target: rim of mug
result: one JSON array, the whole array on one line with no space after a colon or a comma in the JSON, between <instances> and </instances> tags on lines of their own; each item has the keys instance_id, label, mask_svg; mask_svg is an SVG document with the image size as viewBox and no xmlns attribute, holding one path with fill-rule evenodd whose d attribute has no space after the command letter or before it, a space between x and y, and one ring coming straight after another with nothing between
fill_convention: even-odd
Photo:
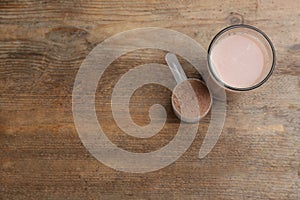
<instances>
[{"instance_id":1,"label":"rim of mug","mask_svg":"<svg viewBox=\"0 0 300 200\"><path fill-rule=\"evenodd\" d=\"M265 33L259 29L253 26L245 24L235 24L237 25L232 25L225 28L220 31L215 35L210 44L208 50L207 58L209 71L212 76L220 85L226 89L228 89L234 91L249 91L257 88L264 84L270 77L272 74L275 68L276 62L276 58L275 49L273 44L269 38L266 33ZM210 57L211 57L211 52L214 45L217 40L218 39L226 32L233 29L237 29L236 28L246 28L256 31L257 33L262 35L269 45L271 49L273 59L271 68L269 72L263 80L256 84L252 86L243 88L234 87L227 84L222 81L215 73L213 69Z\"/></svg>"}]
</instances>

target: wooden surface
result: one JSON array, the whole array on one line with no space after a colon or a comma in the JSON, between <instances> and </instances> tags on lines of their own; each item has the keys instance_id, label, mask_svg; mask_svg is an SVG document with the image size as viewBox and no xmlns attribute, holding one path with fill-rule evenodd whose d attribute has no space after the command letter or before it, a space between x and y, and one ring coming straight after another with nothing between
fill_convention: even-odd
<instances>
[{"instance_id":1,"label":"wooden surface","mask_svg":"<svg viewBox=\"0 0 300 200\"><path fill-rule=\"evenodd\" d=\"M230 0L226 1L210 0L199 1L193 0L171 0L167 1L149 0L129 1L111 0L70 0L64 1L0 0L0 199L170 199L289 199L296 200L300 198L299 190L300 102L300 4L298 0ZM75 129L72 114L72 90L75 77L81 63L85 57L94 47L105 39L119 32L140 27L164 27L179 31L193 38L207 48L213 36L222 28L235 23L245 23L256 26L266 32L274 43L277 53L277 66L271 79L259 89L252 92L235 94L228 93L228 111L224 129L218 143L209 155L202 160L197 159L198 152L208 126L210 115L202 121L195 141L186 153L172 165L154 172L143 174L133 174L116 171L107 167L92 157L82 144ZM123 133L113 121L110 104L112 88L120 76L136 65L153 62L164 63L163 58L164 52L157 50L147 50L128 53L117 60L107 69L105 77L99 83L96 98L97 115L105 118L101 123L111 140L120 147L135 152L147 152L155 150L167 144L174 136L178 127L178 121L172 111L169 99L171 92L163 87L155 85L147 85L136 91L131 100L130 111L136 123L141 125L149 123L148 110L153 103L165 104L168 114L167 123L162 132L148 140L132 138ZM184 67L190 77L200 77L193 68L185 62Z\"/></svg>"}]
</instances>

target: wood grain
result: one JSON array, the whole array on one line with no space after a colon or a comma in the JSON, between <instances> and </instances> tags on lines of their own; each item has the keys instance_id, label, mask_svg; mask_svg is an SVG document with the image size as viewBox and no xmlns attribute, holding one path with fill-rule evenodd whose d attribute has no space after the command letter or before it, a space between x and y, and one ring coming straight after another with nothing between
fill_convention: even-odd
<instances>
[{"instance_id":1,"label":"wood grain","mask_svg":"<svg viewBox=\"0 0 300 200\"><path fill-rule=\"evenodd\" d=\"M210 0L169 0L163 1L155 0L127 1L111 0L70 0L64 1L0 0L0 199L176 199L289 199L296 200L300 198L299 188L300 112L300 23L300 5L298 1L290 0L230 0L226 1ZM274 43L277 54L277 66L271 79L259 89L248 93L228 93L227 117L222 135L211 153L202 160L196 158L209 123L210 115L201 122L196 140L185 154L172 165L154 172L143 174L133 174L116 171L107 167L92 157L82 144L75 129L72 113L72 90L76 74L83 60L94 47L105 39L119 32L140 27L163 27L179 31L193 38L206 47L217 32L229 24L245 23L256 26L266 32ZM168 115L167 123L161 132L148 140L132 138L121 131L112 119L110 100L112 89L122 74L138 65L152 62L163 63L164 52L156 50L145 50L128 53L117 60L106 70L106 76L100 80L96 95L96 103L97 115L105 118L101 123L112 141L120 147L133 152L147 152L155 150L167 144L174 136L178 127L178 120L173 113L169 100L171 92L165 88L155 85L147 85L136 91L131 100L130 109L133 119L137 124L144 125L149 122L148 113L149 107L155 103L165 105ZM185 61L181 59L189 77L199 77L196 71Z\"/></svg>"}]
</instances>

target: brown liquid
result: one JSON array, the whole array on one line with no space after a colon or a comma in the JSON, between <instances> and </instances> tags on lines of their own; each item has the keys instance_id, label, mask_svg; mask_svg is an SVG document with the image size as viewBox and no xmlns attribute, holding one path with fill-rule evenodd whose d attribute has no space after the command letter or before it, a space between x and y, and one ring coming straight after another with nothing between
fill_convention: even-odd
<instances>
[{"instance_id":1,"label":"brown liquid","mask_svg":"<svg viewBox=\"0 0 300 200\"><path fill-rule=\"evenodd\" d=\"M177 85L173 92L172 99L174 108L183 116L191 119L199 117L199 113L201 117L205 115L208 111L210 107L211 101L211 97L208 89L205 84L200 81L196 80L187 80ZM198 107L199 111L196 110L197 106L193 103L198 102ZM181 111L181 107L185 108L184 109L184 116ZM194 98L196 97L197 99Z\"/></svg>"}]
</instances>

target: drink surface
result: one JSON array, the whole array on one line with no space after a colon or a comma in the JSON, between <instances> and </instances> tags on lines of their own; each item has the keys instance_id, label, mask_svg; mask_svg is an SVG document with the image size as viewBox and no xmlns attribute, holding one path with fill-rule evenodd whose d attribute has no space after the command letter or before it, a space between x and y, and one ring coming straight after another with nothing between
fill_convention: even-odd
<instances>
[{"instance_id":1,"label":"drink surface","mask_svg":"<svg viewBox=\"0 0 300 200\"><path fill-rule=\"evenodd\" d=\"M265 62L265 59L262 45L251 36L246 33L236 33L236 34L227 36L221 39L217 42L212 50L211 55L211 59L214 70L215 73L222 82L232 87L239 88L243 88L250 87L261 81L261 79Z\"/></svg>"}]
</instances>

